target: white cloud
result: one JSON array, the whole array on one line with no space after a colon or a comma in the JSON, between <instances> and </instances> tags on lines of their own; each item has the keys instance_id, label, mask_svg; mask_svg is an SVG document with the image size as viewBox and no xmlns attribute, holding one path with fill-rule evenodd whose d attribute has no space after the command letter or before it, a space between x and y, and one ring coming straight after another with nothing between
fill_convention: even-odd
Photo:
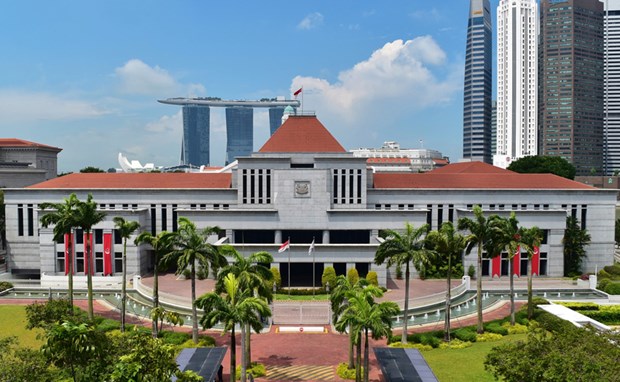
<instances>
[{"instance_id":1,"label":"white cloud","mask_svg":"<svg viewBox=\"0 0 620 382\"><path fill-rule=\"evenodd\" d=\"M171 116L167 115L162 116L159 120L150 122L146 124L145 128L146 132L151 133L173 132L182 133L183 119L182 112L181 108L177 113Z\"/></svg>"},{"instance_id":2,"label":"white cloud","mask_svg":"<svg viewBox=\"0 0 620 382\"><path fill-rule=\"evenodd\" d=\"M323 23L324 17L321 13L317 12L315 12L306 16L297 26L298 29L307 30L315 28L319 26Z\"/></svg>"},{"instance_id":3,"label":"white cloud","mask_svg":"<svg viewBox=\"0 0 620 382\"><path fill-rule=\"evenodd\" d=\"M152 67L138 59L131 59L122 66L115 69L115 75L119 81L120 91L124 93L164 97L181 95L190 97L194 97L205 93L205 87L201 84L181 84L166 70L157 66Z\"/></svg>"},{"instance_id":4,"label":"white cloud","mask_svg":"<svg viewBox=\"0 0 620 382\"><path fill-rule=\"evenodd\" d=\"M31 92L19 90L4 90L0 89L0 117L3 122L25 122L50 120L54 121L65 120L73 120L95 118L108 113L104 109L92 103L72 97L41 92Z\"/></svg>"}]
</instances>

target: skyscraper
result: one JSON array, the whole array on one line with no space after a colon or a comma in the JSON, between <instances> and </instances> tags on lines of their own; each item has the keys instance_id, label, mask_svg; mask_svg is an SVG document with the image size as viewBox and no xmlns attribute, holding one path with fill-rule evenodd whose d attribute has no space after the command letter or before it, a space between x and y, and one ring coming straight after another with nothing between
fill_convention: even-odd
<instances>
[{"instance_id":1,"label":"skyscraper","mask_svg":"<svg viewBox=\"0 0 620 382\"><path fill-rule=\"evenodd\" d=\"M183 135L181 153L181 164L198 166L203 165L208 165L210 162L210 137L209 133L210 119L210 106L189 104L183 106L182 110L183 118Z\"/></svg>"},{"instance_id":2,"label":"skyscraper","mask_svg":"<svg viewBox=\"0 0 620 382\"><path fill-rule=\"evenodd\" d=\"M537 0L500 0L497 10L497 131L496 153L493 158L494 165L505 168L514 160L526 156L537 155L537 33Z\"/></svg>"},{"instance_id":3,"label":"skyscraper","mask_svg":"<svg viewBox=\"0 0 620 382\"><path fill-rule=\"evenodd\" d=\"M563 157L575 166L577 175L589 175L593 170L600 174L603 170L603 121L604 83L603 4L598 0L566 0L561 1L541 1L539 47L539 155Z\"/></svg>"},{"instance_id":4,"label":"skyscraper","mask_svg":"<svg viewBox=\"0 0 620 382\"><path fill-rule=\"evenodd\" d=\"M237 156L249 156L253 150L253 107L235 106L226 108L227 145L226 154L226 164L233 162Z\"/></svg>"},{"instance_id":5,"label":"skyscraper","mask_svg":"<svg viewBox=\"0 0 620 382\"><path fill-rule=\"evenodd\" d=\"M278 128L279 128L282 123L282 118L284 111L285 107L270 107L269 110L270 131L270 135L273 135Z\"/></svg>"},{"instance_id":6,"label":"skyscraper","mask_svg":"<svg viewBox=\"0 0 620 382\"><path fill-rule=\"evenodd\" d=\"M463 137L463 158L491 163L492 159L491 142L491 105L492 83L492 43L491 20L489 0L470 0L470 8L467 33L466 55L464 85Z\"/></svg>"},{"instance_id":7,"label":"skyscraper","mask_svg":"<svg viewBox=\"0 0 620 382\"><path fill-rule=\"evenodd\" d=\"M604 163L606 175L611 175L616 171L620 170L620 0L605 0L604 41L604 123Z\"/></svg>"}]
</instances>

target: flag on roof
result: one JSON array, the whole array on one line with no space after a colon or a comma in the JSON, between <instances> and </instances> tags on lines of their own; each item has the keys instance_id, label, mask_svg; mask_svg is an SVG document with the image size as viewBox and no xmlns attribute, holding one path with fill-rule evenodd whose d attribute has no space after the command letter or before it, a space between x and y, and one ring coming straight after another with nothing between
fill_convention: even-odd
<instances>
[{"instance_id":1,"label":"flag on roof","mask_svg":"<svg viewBox=\"0 0 620 382\"><path fill-rule=\"evenodd\" d=\"M308 251L309 256L310 254L311 256L315 249L315 241L313 237L313 240L308 250Z\"/></svg>"},{"instance_id":2,"label":"flag on roof","mask_svg":"<svg viewBox=\"0 0 620 382\"><path fill-rule=\"evenodd\" d=\"M279 253L281 253L288 249L290 249L290 240L288 240L285 242L279 247L278 252Z\"/></svg>"},{"instance_id":3,"label":"flag on roof","mask_svg":"<svg viewBox=\"0 0 620 382\"><path fill-rule=\"evenodd\" d=\"M295 96L297 96L302 92L303 88L302 86L301 88L300 88L292 94Z\"/></svg>"}]
</instances>

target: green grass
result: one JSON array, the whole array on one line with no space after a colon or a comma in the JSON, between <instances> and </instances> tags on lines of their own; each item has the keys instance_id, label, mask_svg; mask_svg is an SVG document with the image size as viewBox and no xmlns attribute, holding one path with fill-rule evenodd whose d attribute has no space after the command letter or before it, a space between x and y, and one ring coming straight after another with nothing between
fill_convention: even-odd
<instances>
[{"instance_id":1,"label":"green grass","mask_svg":"<svg viewBox=\"0 0 620 382\"><path fill-rule=\"evenodd\" d=\"M274 301L282 301L286 300L291 301L325 301L329 300L329 294L318 294L313 297L312 295L293 295L289 296L288 294L274 294Z\"/></svg>"},{"instance_id":2,"label":"green grass","mask_svg":"<svg viewBox=\"0 0 620 382\"><path fill-rule=\"evenodd\" d=\"M490 381L495 381L491 373L487 372L484 368L484 360L488 352L494 347L507 342L512 341L522 340L526 338L526 334L518 334L506 336L500 341L475 343L470 347L463 349L435 349L427 351L423 351L422 354L437 377L439 381L446 382L467 382L474 381L479 382Z\"/></svg>"},{"instance_id":3,"label":"green grass","mask_svg":"<svg viewBox=\"0 0 620 382\"><path fill-rule=\"evenodd\" d=\"M42 333L42 330L29 330L25 328L27 322L26 317L25 306L17 305L0 305L0 327L2 330L0 336L4 337L11 336L16 336L19 340L19 346L38 349L44 342L36 338L38 334Z\"/></svg>"}]
</instances>

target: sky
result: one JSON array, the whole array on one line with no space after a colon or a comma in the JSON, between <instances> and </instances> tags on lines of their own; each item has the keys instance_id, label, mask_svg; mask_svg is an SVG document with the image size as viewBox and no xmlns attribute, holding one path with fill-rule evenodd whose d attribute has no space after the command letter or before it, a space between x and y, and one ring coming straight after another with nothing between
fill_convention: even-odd
<instances>
[{"instance_id":1,"label":"sky","mask_svg":"<svg viewBox=\"0 0 620 382\"><path fill-rule=\"evenodd\" d=\"M426 148L438 150L455 162L462 156L462 106L466 32L469 1L392 0L387 2L365 0L267 1L117 0L95 1L63 0L54 1L10 0L3 3L0 20L0 137L23 139L62 148L58 158L59 172L77 171L83 167L118 168L118 153L145 163L163 166L179 165L182 133L181 107L157 103L159 98L207 96L249 100L280 96L291 98L293 92L303 86L303 110L312 111L345 148L380 147L384 141L398 141L403 148ZM224 165L226 140L224 110L211 109L211 166ZM269 137L267 109L254 109L254 150L258 150ZM494 11L497 0L490 2Z\"/></svg>"}]
</instances>

